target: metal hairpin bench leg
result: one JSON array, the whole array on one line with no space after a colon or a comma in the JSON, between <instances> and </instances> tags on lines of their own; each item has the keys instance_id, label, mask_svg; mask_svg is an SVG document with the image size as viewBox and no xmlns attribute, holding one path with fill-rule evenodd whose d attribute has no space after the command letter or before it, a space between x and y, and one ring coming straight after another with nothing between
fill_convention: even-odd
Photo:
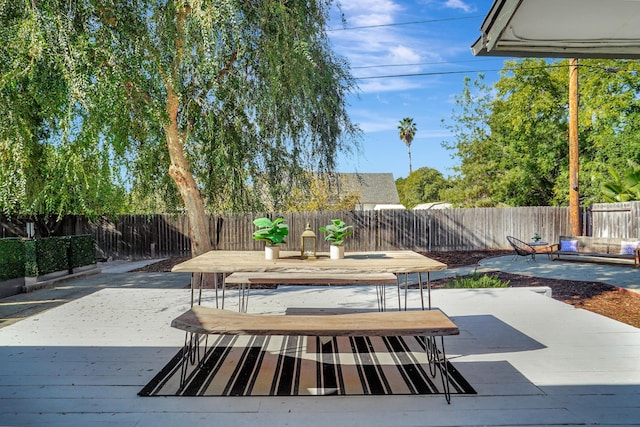
<instances>
[{"instance_id":1,"label":"metal hairpin bench leg","mask_svg":"<svg viewBox=\"0 0 640 427\"><path fill-rule=\"evenodd\" d=\"M201 334L189 332L185 332L185 343L182 352L180 367L181 370L180 375L180 381L179 390L181 391L185 385L187 378L188 366L199 365L203 362L203 358L207 351L208 343L208 335L204 335L204 346L201 346L201 342L203 338Z\"/></svg>"},{"instance_id":2,"label":"metal hairpin bench leg","mask_svg":"<svg viewBox=\"0 0 640 427\"><path fill-rule=\"evenodd\" d=\"M439 352L435 336L424 336L425 344L425 348L430 374L434 379L438 370L440 374L446 401L449 405L451 402L451 397L449 377L444 341L444 336L440 336L441 344L441 349Z\"/></svg>"}]
</instances>

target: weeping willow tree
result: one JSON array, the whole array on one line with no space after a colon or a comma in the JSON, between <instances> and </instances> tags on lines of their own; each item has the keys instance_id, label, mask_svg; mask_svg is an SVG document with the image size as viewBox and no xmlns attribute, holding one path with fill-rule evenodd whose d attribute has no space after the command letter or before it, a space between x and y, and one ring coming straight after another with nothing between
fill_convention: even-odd
<instances>
[{"instance_id":1,"label":"weeping willow tree","mask_svg":"<svg viewBox=\"0 0 640 427\"><path fill-rule=\"evenodd\" d=\"M10 128L20 129L21 111L30 102L47 115L38 125L54 132L56 146L75 146L73 152L93 152L110 162L112 177L125 174L136 197L184 208L188 214L193 255L201 254L211 249L206 210L258 210L267 195L276 209L292 185L297 185L312 171L332 171L338 152L351 150L359 133L346 114L345 98L356 88L346 63L331 51L325 30L333 1L237 0L138 1L82 0L74 1L1 2L4 38L13 42L0 48L3 68L2 91L10 89L20 94L20 98L2 97L13 116ZM33 148L44 141L32 132L25 132L24 143ZM56 94L46 90L48 73ZM33 89L25 93L24 79L31 82ZM31 79L43 74L35 85Z\"/></svg>"},{"instance_id":2,"label":"weeping willow tree","mask_svg":"<svg viewBox=\"0 0 640 427\"><path fill-rule=\"evenodd\" d=\"M66 213L80 213L93 217L103 214L116 213L123 207L125 197L112 151L99 141L88 145L85 132L77 131L82 125L83 117L72 103L81 85L65 65L80 62L75 58L68 58L69 51L62 51L62 43L69 44L69 39L53 29L54 23L42 19L42 14L29 9L31 4L0 2L0 125L0 213L6 216L35 216L41 214L60 216ZM66 21L67 32L75 32L75 21ZM55 45L49 48L46 36L55 36L51 41ZM53 55L53 48L60 49L60 56Z\"/></svg>"}]
</instances>

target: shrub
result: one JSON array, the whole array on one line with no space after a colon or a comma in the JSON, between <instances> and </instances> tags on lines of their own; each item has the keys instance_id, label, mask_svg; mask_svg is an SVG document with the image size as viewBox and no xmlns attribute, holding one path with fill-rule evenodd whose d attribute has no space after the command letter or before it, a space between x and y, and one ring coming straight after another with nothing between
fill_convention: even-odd
<instances>
[{"instance_id":1,"label":"shrub","mask_svg":"<svg viewBox=\"0 0 640 427\"><path fill-rule=\"evenodd\" d=\"M96 254L94 238L93 235L75 235L70 237L69 268L75 268L88 265L96 263L95 252Z\"/></svg>"},{"instance_id":2,"label":"shrub","mask_svg":"<svg viewBox=\"0 0 640 427\"><path fill-rule=\"evenodd\" d=\"M0 281L21 277L35 277L53 272L67 270L95 263L95 243L92 235L78 235L76 236L55 237L33 240L28 240L17 238L0 239L0 259L2 267L0 271Z\"/></svg>"},{"instance_id":3,"label":"shrub","mask_svg":"<svg viewBox=\"0 0 640 427\"><path fill-rule=\"evenodd\" d=\"M445 288L503 288L508 287L510 281L503 281L495 275L480 274L475 271L471 276L457 277L448 281L447 282Z\"/></svg>"},{"instance_id":4,"label":"shrub","mask_svg":"<svg viewBox=\"0 0 640 427\"><path fill-rule=\"evenodd\" d=\"M51 237L49 238L35 240L36 244L37 270L37 275L44 275L53 272L65 270L69 270L68 251L70 240L68 237Z\"/></svg>"},{"instance_id":5,"label":"shrub","mask_svg":"<svg viewBox=\"0 0 640 427\"><path fill-rule=\"evenodd\" d=\"M2 262L2 268L0 268L0 281L8 280L25 276L25 247L23 239L15 238L7 238L3 239L0 239L0 259Z\"/></svg>"},{"instance_id":6,"label":"shrub","mask_svg":"<svg viewBox=\"0 0 640 427\"><path fill-rule=\"evenodd\" d=\"M24 277L34 277L38 276L38 270L37 249L35 240L24 240Z\"/></svg>"}]
</instances>

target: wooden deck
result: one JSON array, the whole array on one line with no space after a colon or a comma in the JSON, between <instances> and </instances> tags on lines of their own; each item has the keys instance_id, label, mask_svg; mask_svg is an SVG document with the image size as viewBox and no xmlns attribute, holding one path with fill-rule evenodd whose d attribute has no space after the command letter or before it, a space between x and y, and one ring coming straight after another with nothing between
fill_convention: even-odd
<instances>
[{"instance_id":1,"label":"wooden deck","mask_svg":"<svg viewBox=\"0 0 640 427\"><path fill-rule=\"evenodd\" d=\"M40 291L1 301L1 307L13 310L42 294L48 297L39 306L62 300L66 302L0 329L0 424L15 426L92 426L144 427L257 425L262 426L301 425L307 427L365 425L372 427L400 426L487 425L532 426L638 425L640 415L640 330L521 288L467 290L435 290L434 301L459 327L461 334L447 338L447 351L454 366L471 382L478 396L458 396L450 407L440 396L310 397L227 398L139 397L136 393L175 355L186 334L169 326L171 321L189 308L189 291L182 288L189 281L186 275L136 273L127 275L105 274L65 283L59 290ZM361 286L326 288L306 286L253 292L252 312L281 314L289 307L366 307L376 310L375 287ZM637 278L637 270L585 264L511 262L511 257L502 257L512 273L536 274L531 269L559 271L578 278L587 273L592 277L624 278ZM416 291L410 294L412 307L419 305ZM167 284L174 276L182 277L169 289Z\"/></svg>"}]
</instances>

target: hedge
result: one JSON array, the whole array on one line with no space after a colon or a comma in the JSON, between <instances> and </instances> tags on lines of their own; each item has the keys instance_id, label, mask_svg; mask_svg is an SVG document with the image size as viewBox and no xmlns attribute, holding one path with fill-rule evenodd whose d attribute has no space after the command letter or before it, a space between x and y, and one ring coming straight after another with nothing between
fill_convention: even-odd
<instances>
[{"instance_id":1,"label":"hedge","mask_svg":"<svg viewBox=\"0 0 640 427\"><path fill-rule=\"evenodd\" d=\"M68 237L52 237L48 238L35 240L36 244L36 251L38 271L38 275L44 275L53 272L64 270L69 270L68 253L68 249L70 245L70 241Z\"/></svg>"},{"instance_id":2,"label":"hedge","mask_svg":"<svg viewBox=\"0 0 640 427\"><path fill-rule=\"evenodd\" d=\"M0 239L0 281L21 277L35 277L53 272L67 270L95 263L95 243L92 235L78 235L74 236L53 237L33 240L27 240L19 238L10 238Z\"/></svg>"},{"instance_id":3,"label":"hedge","mask_svg":"<svg viewBox=\"0 0 640 427\"><path fill-rule=\"evenodd\" d=\"M19 238L6 238L4 239L0 239L0 257L2 268L0 268L0 281L3 281L25 276L25 249L24 240Z\"/></svg>"},{"instance_id":4,"label":"hedge","mask_svg":"<svg viewBox=\"0 0 640 427\"><path fill-rule=\"evenodd\" d=\"M70 236L69 268L75 268L96 263L96 259L95 255L96 253L94 236L88 234L84 235L80 235Z\"/></svg>"}]
</instances>

